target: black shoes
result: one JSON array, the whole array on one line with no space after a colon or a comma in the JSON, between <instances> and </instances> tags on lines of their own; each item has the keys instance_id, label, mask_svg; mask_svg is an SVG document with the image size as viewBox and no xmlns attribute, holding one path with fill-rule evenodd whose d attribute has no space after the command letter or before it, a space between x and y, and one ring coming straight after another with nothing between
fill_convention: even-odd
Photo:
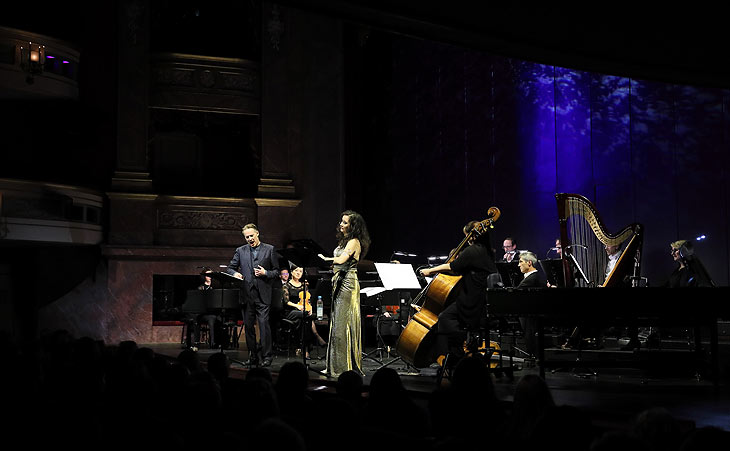
<instances>
[{"instance_id":1,"label":"black shoes","mask_svg":"<svg viewBox=\"0 0 730 451\"><path fill-rule=\"evenodd\" d=\"M272 359L268 358L265 358L262 363L262 367L270 367L272 364Z\"/></svg>"},{"instance_id":2,"label":"black shoes","mask_svg":"<svg viewBox=\"0 0 730 451\"><path fill-rule=\"evenodd\" d=\"M250 359L243 362L244 366L249 367L255 367L259 366L259 362L258 359L252 358L250 358Z\"/></svg>"}]
</instances>

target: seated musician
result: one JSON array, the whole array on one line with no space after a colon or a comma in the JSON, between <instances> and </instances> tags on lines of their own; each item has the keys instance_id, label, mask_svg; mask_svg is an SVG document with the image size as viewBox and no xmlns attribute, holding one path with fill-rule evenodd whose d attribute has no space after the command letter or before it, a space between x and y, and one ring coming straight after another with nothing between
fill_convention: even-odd
<instances>
[{"instance_id":1,"label":"seated musician","mask_svg":"<svg viewBox=\"0 0 730 451\"><path fill-rule=\"evenodd\" d=\"M686 240L678 240L670 244L672 258L678 265L670 275L664 286L672 288L679 287L693 287L714 286L714 283L699 258L695 255L692 243Z\"/></svg>"},{"instance_id":2,"label":"seated musician","mask_svg":"<svg viewBox=\"0 0 730 451\"><path fill-rule=\"evenodd\" d=\"M604 281L607 279L613 270L621 254L621 247L618 245L605 245L605 250L608 259L604 275Z\"/></svg>"},{"instance_id":3,"label":"seated musician","mask_svg":"<svg viewBox=\"0 0 730 451\"><path fill-rule=\"evenodd\" d=\"M282 268L280 271L280 277L282 286L286 284L289 280L290 276L289 270L286 268Z\"/></svg>"},{"instance_id":4,"label":"seated musician","mask_svg":"<svg viewBox=\"0 0 730 451\"><path fill-rule=\"evenodd\" d=\"M272 308L280 314L283 308L282 301L285 303L284 297L282 291L290 279L290 272L287 264L283 264L279 274L280 283L274 282L272 288Z\"/></svg>"},{"instance_id":5,"label":"seated musician","mask_svg":"<svg viewBox=\"0 0 730 451\"><path fill-rule=\"evenodd\" d=\"M515 239L511 237L504 238L503 244L504 256L498 261L503 262L508 262L517 261L520 254L519 250L517 250L517 243Z\"/></svg>"},{"instance_id":6,"label":"seated musician","mask_svg":"<svg viewBox=\"0 0 730 451\"><path fill-rule=\"evenodd\" d=\"M524 252L519 254L519 261L518 265L523 277L517 288L544 288L546 283L541 279L540 274L536 267L538 260L536 255L532 252ZM525 341L525 347L528 354L535 357L537 349L537 343L535 335L537 331L537 322L536 318L522 317L519 319L523 329Z\"/></svg>"},{"instance_id":7,"label":"seated musician","mask_svg":"<svg viewBox=\"0 0 730 451\"><path fill-rule=\"evenodd\" d=\"M215 328L220 325L221 319L218 315L204 313L204 314L187 313L185 319L187 324L186 343L187 348L197 351L197 345L200 339L200 324L204 323L208 324L209 330L209 347L214 348L217 344L215 340ZM200 274L202 282L197 289L201 291L213 290L212 278L205 274L212 272L211 268L205 266Z\"/></svg>"},{"instance_id":8,"label":"seated musician","mask_svg":"<svg viewBox=\"0 0 730 451\"><path fill-rule=\"evenodd\" d=\"M471 240L469 246L465 247L453 261L429 268L420 269L421 274L426 277L446 272L451 272L462 276L461 282L457 287L456 292L448 298L446 307L439 315L437 324L436 355L451 354L449 362L455 364L464 354L465 328L474 329L478 328L481 320L485 313L486 291L489 274L497 272L494 253L491 247L488 233L486 229L482 234ZM479 222L471 221L464 228L465 235L469 234Z\"/></svg>"},{"instance_id":9,"label":"seated musician","mask_svg":"<svg viewBox=\"0 0 730 451\"><path fill-rule=\"evenodd\" d=\"M695 254L691 241L683 240L678 240L670 243L670 254L677 266L672 272L666 282L661 286L670 288L693 287L713 287L714 283L700 260ZM655 343L659 340L663 332L661 327L651 327L646 337L647 343Z\"/></svg>"},{"instance_id":10,"label":"seated musician","mask_svg":"<svg viewBox=\"0 0 730 451\"><path fill-rule=\"evenodd\" d=\"M303 272L303 268L294 265L290 272L290 278L284 285L284 318L294 322L299 328L304 320L310 324L304 329L304 347L306 348L315 343L323 347L327 342L318 334L315 323L312 320L312 307L309 299L305 300L303 298L304 289L306 281L302 281ZM311 296L311 292L307 291L308 297ZM306 353L308 357L308 351Z\"/></svg>"},{"instance_id":11,"label":"seated musician","mask_svg":"<svg viewBox=\"0 0 730 451\"><path fill-rule=\"evenodd\" d=\"M538 260L536 255L532 252L524 252L519 254L519 261L518 266L523 276L522 281L518 284L517 288L541 288L545 286L536 267Z\"/></svg>"},{"instance_id":12,"label":"seated musician","mask_svg":"<svg viewBox=\"0 0 730 451\"><path fill-rule=\"evenodd\" d=\"M562 257L562 246L560 238L556 238L554 244L555 242L554 247L549 248L546 254L546 258L549 259L561 259Z\"/></svg>"}]
</instances>

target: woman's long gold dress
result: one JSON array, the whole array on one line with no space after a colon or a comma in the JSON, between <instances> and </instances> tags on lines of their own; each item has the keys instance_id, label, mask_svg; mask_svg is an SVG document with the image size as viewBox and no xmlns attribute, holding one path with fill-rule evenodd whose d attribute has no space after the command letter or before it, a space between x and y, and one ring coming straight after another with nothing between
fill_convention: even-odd
<instances>
[{"instance_id":1,"label":"woman's long gold dress","mask_svg":"<svg viewBox=\"0 0 730 451\"><path fill-rule=\"evenodd\" d=\"M345 371L353 370L364 376L362 366L361 322L360 303L360 288L356 270L357 260L351 257L346 263L333 265L334 275L332 279L333 292L330 319L330 329L326 361L326 374L331 377L337 377ZM339 247L334 250L335 257L341 255L344 249Z\"/></svg>"}]
</instances>

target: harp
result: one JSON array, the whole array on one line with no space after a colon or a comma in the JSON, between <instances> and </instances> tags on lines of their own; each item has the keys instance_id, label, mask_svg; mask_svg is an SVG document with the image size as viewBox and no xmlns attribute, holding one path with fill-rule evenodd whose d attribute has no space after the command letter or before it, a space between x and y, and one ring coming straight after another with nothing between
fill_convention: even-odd
<instances>
[{"instance_id":1,"label":"harp","mask_svg":"<svg viewBox=\"0 0 730 451\"><path fill-rule=\"evenodd\" d=\"M607 287L636 286L640 277L643 234L643 226L638 223L631 224L614 234L608 232L595 206L587 199L579 194L556 193L560 226L560 236L563 253L562 258L564 282L564 287L589 287L598 286ZM608 257L605 246L618 246L619 256L612 270L607 273Z\"/></svg>"}]
</instances>

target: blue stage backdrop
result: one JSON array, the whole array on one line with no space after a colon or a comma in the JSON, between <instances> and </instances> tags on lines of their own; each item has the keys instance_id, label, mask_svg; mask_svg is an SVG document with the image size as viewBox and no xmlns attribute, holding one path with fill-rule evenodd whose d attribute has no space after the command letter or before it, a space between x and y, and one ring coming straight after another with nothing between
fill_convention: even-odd
<instances>
[{"instance_id":1,"label":"blue stage backdrop","mask_svg":"<svg viewBox=\"0 0 730 451\"><path fill-rule=\"evenodd\" d=\"M445 44L396 36L380 37L379 47L389 49L365 57L364 93L366 133L362 132L358 163L371 183L358 203L374 225L374 258L387 258L392 250L406 250L423 256L445 254L461 240L460 228L470 219L482 219L491 205L499 207L503 214L492 233L493 246L499 251L504 236L516 236L519 248L533 250L543 259L558 233L555 192L580 193L594 202L611 233L637 221L645 226L644 274L654 286L662 284L674 266L668 251L670 241L706 236L695 247L718 285L728 285L730 227L728 210L729 90L676 85L587 72L507 58Z\"/></svg>"}]
</instances>

